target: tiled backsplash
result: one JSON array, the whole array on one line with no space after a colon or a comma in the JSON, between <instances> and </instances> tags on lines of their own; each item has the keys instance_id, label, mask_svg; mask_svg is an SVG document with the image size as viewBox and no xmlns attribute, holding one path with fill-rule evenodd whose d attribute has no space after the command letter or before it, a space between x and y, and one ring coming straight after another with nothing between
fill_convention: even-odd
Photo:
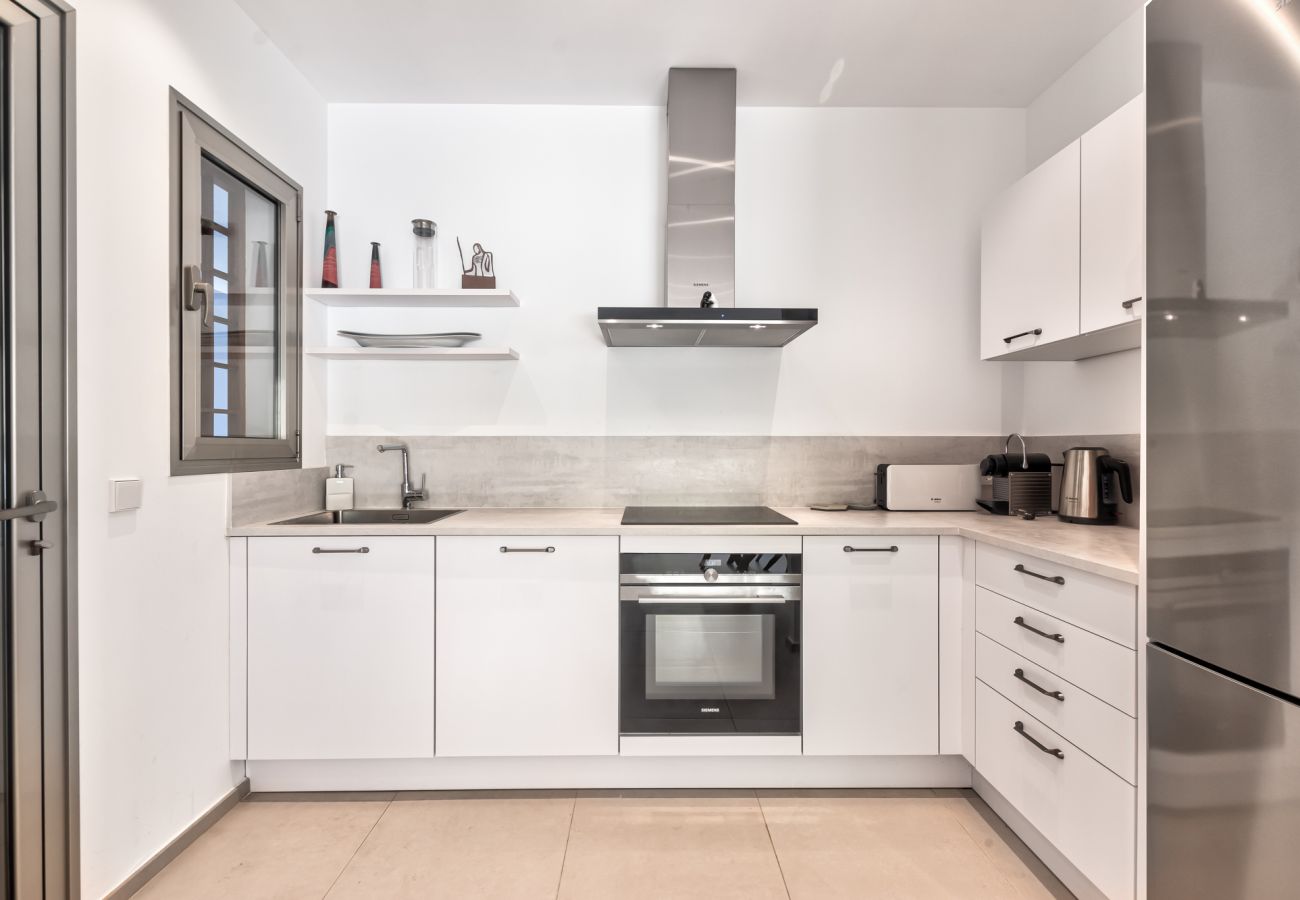
<instances>
[{"instance_id":1,"label":"tiled backsplash","mask_svg":"<svg viewBox=\"0 0 1300 900\"><path fill-rule=\"evenodd\" d=\"M747 437L707 436L655 437L413 437L404 439L410 445L412 481L428 476L429 507L613 507L638 504L716 504L794 506L834 502L868 502L874 497L874 469L880 462L971 463L1004 447L1001 436L911 436L871 437L819 436ZM322 508L325 469L235 475L233 522L238 525L270 520ZM394 436L332 436L327 439L327 463L354 465L357 507L392 507L399 503L400 456L378 454L376 444L395 440ZM1064 448L1098 444L1137 466L1137 435L1031 437L1029 450L1046 452L1059 462ZM1123 522L1136 525L1136 505Z\"/></svg>"}]
</instances>

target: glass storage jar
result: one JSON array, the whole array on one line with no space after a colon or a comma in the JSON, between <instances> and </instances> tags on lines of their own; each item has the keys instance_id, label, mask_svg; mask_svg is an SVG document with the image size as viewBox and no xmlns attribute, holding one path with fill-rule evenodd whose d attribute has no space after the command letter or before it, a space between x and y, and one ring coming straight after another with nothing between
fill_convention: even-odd
<instances>
[{"instance_id":1,"label":"glass storage jar","mask_svg":"<svg viewBox=\"0 0 1300 900\"><path fill-rule=\"evenodd\" d=\"M431 289L436 287L437 251L437 224L431 220L425 219L412 219L413 243L413 289Z\"/></svg>"}]
</instances>

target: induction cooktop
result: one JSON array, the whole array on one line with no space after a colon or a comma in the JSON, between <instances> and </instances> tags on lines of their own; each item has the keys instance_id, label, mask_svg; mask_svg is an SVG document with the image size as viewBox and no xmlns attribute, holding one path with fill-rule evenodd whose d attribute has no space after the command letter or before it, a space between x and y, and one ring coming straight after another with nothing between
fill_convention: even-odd
<instances>
[{"instance_id":1,"label":"induction cooktop","mask_svg":"<svg viewBox=\"0 0 1300 900\"><path fill-rule=\"evenodd\" d=\"M797 525L796 521L764 506L634 506L625 508L622 520L623 525Z\"/></svg>"}]
</instances>

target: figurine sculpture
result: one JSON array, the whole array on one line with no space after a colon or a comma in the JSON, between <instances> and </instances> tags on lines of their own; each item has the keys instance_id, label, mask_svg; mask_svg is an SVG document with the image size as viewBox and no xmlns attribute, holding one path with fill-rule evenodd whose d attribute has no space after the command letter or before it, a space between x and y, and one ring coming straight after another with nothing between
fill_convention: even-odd
<instances>
[{"instance_id":1,"label":"figurine sculpture","mask_svg":"<svg viewBox=\"0 0 1300 900\"><path fill-rule=\"evenodd\" d=\"M495 289L496 283L493 255L490 251L486 251L480 243L474 243L470 266L466 266L459 238L456 239L462 268L461 288L466 289Z\"/></svg>"}]
</instances>

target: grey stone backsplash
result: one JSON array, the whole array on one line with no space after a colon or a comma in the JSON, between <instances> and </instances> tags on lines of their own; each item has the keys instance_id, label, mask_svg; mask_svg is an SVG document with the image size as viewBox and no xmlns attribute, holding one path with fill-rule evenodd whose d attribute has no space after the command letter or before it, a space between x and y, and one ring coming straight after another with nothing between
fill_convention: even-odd
<instances>
[{"instance_id":1,"label":"grey stone backsplash","mask_svg":"<svg viewBox=\"0 0 1300 900\"><path fill-rule=\"evenodd\" d=\"M836 502L870 502L874 496L874 473L877 463L972 463L1003 448L1002 436L784 436L544 437L540 436L395 438L388 436L328 436L327 468L235 475L232 520L236 525L263 522L320 509L323 505L323 480L337 462L353 466L357 507L391 507L399 504L400 456L376 452L377 443L404 440L410 446L412 481L428 475L429 507L604 507L687 504L798 506ZM1138 435L1028 437L1030 451L1049 453L1058 463L1068 447L1101 445L1138 467ZM1137 526L1136 505L1120 512L1122 523Z\"/></svg>"}]
</instances>

